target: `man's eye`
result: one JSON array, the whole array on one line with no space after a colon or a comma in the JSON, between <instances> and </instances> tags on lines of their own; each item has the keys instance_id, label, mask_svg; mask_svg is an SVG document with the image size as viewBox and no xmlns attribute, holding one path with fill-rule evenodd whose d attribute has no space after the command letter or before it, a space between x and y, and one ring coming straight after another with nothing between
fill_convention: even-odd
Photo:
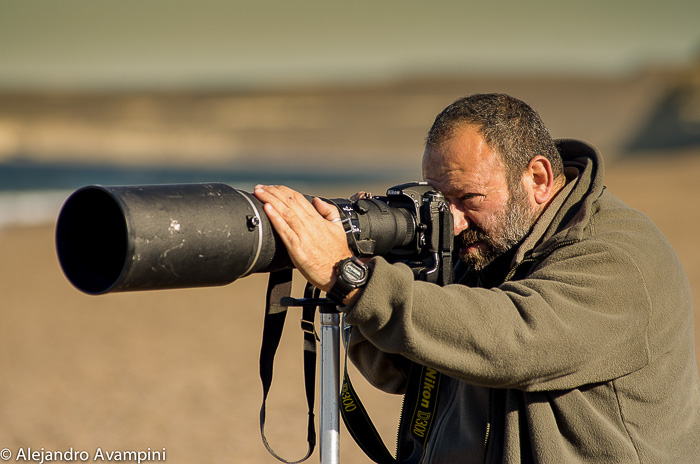
<instances>
[{"instance_id":1,"label":"man's eye","mask_svg":"<svg viewBox=\"0 0 700 464\"><path fill-rule=\"evenodd\" d=\"M472 193L467 193L469 194L465 194L459 199L464 202L468 202L473 201L477 199L479 199L483 197L483 195Z\"/></svg>"},{"instance_id":2,"label":"man's eye","mask_svg":"<svg viewBox=\"0 0 700 464\"><path fill-rule=\"evenodd\" d=\"M484 195L471 193L469 194L465 194L460 197L460 202L464 208L469 209L474 209L479 208L481 203L484 198Z\"/></svg>"}]
</instances>

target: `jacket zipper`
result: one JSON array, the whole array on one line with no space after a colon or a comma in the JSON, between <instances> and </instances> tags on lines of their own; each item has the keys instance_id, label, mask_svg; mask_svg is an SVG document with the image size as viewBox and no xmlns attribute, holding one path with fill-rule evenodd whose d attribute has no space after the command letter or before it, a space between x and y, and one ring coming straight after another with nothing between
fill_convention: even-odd
<instances>
[{"instance_id":1,"label":"jacket zipper","mask_svg":"<svg viewBox=\"0 0 700 464\"><path fill-rule=\"evenodd\" d=\"M513 276L518 268L525 264L531 264L535 262L543 260L556 250L562 247L578 242L579 241L575 239L571 239L559 243L550 249L545 253L535 258L529 257L525 258L511 269L504 280L504 283L509 281Z\"/></svg>"},{"instance_id":2,"label":"jacket zipper","mask_svg":"<svg viewBox=\"0 0 700 464\"><path fill-rule=\"evenodd\" d=\"M493 390L489 389L487 409L488 413L488 417L486 425L485 435L483 443L484 449L484 462L487 462L488 456L488 448L491 429L491 425L493 418L492 403L493 405Z\"/></svg>"},{"instance_id":3,"label":"jacket zipper","mask_svg":"<svg viewBox=\"0 0 700 464\"><path fill-rule=\"evenodd\" d=\"M412 362L409 368L406 378L406 391L403 396L401 405L400 409L399 420L399 424L397 432L396 445L396 460L400 459L399 458L399 453L401 442L401 438L404 427L404 411L406 404L406 400L408 388L408 382L415 367L415 363Z\"/></svg>"},{"instance_id":4,"label":"jacket zipper","mask_svg":"<svg viewBox=\"0 0 700 464\"><path fill-rule=\"evenodd\" d=\"M504 283L510 281L519 267L526 264L532 264L545 258L559 248L575 243L579 240L571 239L559 243L542 255L535 258L529 257L524 259L510 270L504 280ZM489 416L486 424L484 442L484 451L485 461L488 461L489 442L491 431L491 426L494 414L493 407L493 390L489 388L489 396L487 408Z\"/></svg>"},{"instance_id":5,"label":"jacket zipper","mask_svg":"<svg viewBox=\"0 0 700 464\"><path fill-rule=\"evenodd\" d=\"M484 442L484 448L486 449L488 446L489 434L490 436L491 423L489 422L487 422L485 435Z\"/></svg>"}]
</instances>

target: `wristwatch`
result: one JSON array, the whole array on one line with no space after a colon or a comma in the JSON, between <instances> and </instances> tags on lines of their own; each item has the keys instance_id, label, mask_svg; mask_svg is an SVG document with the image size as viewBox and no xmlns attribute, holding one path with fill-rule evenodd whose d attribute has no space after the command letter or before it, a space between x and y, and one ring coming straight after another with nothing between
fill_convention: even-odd
<instances>
[{"instance_id":1,"label":"wristwatch","mask_svg":"<svg viewBox=\"0 0 700 464\"><path fill-rule=\"evenodd\" d=\"M341 304L352 290L359 288L365 285L369 276L369 268L361 261L356 256L340 260L336 266L336 272L337 278L336 282L326 296Z\"/></svg>"}]
</instances>

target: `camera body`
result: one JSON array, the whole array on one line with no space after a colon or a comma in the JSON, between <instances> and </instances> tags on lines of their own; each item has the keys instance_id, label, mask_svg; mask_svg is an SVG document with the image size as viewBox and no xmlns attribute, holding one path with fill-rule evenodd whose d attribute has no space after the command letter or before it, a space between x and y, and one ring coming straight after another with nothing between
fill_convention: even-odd
<instances>
[{"instance_id":1,"label":"camera body","mask_svg":"<svg viewBox=\"0 0 700 464\"><path fill-rule=\"evenodd\" d=\"M362 257L381 256L390 262L401 262L412 268L416 279L442 284L450 282L451 278L441 274L452 270L451 262L454 243L453 236L453 220L449 206L442 194L434 190L425 182L410 182L390 187L384 196L374 196L341 205L336 204L351 226L348 236L348 243L355 255ZM385 214L389 207L408 217L405 226L390 230L377 230L377 217ZM384 237L390 235L393 230L403 234L404 240L387 249L377 247L379 241L374 237ZM374 206L380 212L365 221L361 219L370 213Z\"/></svg>"},{"instance_id":2,"label":"camera body","mask_svg":"<svg viewBox=\"0 0 700 464\"><path fill-rule=\"evenodd\" d=\"M89 294L102 294L111 292L225 285L252 273L270 272L292 266L287 251L264 213L261 202L250 193L219 183L128 186L89 186L76 190L64 203L56 224L56 245L59 261L66 277L78 289ZM382 256L391 262L401 262L411 267L417 279L443 284L450 281L453 240L452 215L444 197L424 182L411 182L389 188L385 195L355 200L335 199L326 200L338 208L346 230L349 247L358 257Z\"/></svg>"}]
</instances>

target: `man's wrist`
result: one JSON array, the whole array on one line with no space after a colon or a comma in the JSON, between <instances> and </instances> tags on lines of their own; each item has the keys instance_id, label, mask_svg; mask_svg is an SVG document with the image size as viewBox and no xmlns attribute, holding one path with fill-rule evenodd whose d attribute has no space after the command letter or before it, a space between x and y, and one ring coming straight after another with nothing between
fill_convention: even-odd
<instances>
[{"instance_id":1,"label":"man's wrist","mask_svg":"<svg viewBox=\"0 0 700 464\"><path fill-rule=\"evenodd\" d=\"M327 296L341 305L346 305L353 301L360 294L360 290L367 282L370 270L368 266L356 257L353 256L348 258L341 260L336 264L335 269L336 280L331 288L327 293Z\"/></svg>"}]
</instances>

